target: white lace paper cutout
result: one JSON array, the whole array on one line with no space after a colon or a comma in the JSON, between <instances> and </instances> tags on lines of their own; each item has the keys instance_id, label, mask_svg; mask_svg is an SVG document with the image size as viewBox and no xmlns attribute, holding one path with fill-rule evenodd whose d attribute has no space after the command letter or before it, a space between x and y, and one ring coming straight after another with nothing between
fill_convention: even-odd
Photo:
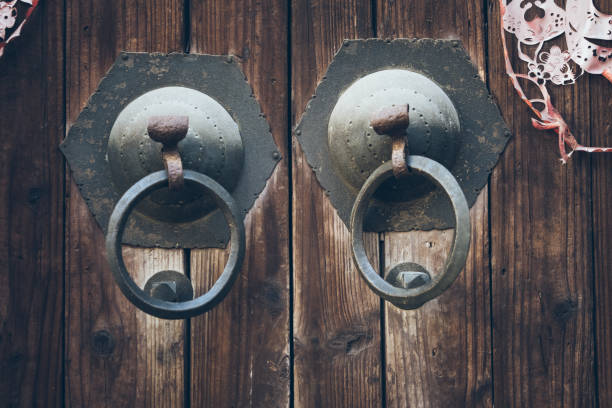
<instances>
[{"instance_id":1,"label":"white lace paper cutout","mask_svg":"<svg viewBox=\"0 0 612 408\"><path fill-rule=\"evenodd\" d=\"M566 162L574 151L599 152L612 152L612 148L596 147L587 147L578 143L562 116L554 106L547 88L548 84L561 85L574 84L583 73L602 74L612 83L612 49L609 44L612 39L612 17L597 10L592 0L567 0L565 10L553 0L499 0L502 20L502 38L507 72L515 88L523 100L538 117L531 120L535 128L555 130L559 136L558 142L562 161ZM512 65L507 46L506 32L512 34L517 40L518 57L527 64L527 73L517 73ZM540 98L528 98L519 79L531 82L540 94ZM548 46L547 42L564 35L568 49L565 50L556 45ZM566 147L571 148L568 153Z\"/></svg>"}]
</instances>

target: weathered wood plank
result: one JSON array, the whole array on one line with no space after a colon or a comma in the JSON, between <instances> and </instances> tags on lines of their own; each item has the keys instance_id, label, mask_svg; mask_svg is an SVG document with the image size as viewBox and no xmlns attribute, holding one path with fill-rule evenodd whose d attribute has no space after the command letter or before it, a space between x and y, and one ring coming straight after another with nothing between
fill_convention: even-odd
<instances>
[{"instance_id":1,"label":"weathered wood plank","mask_svg":"<svg viewBox=\"0 0 612 408\"><path fill-rule=\"evenodd\" d=\"M351 255L348 229L339 217L318 183L297 141L293 137L293 216L294 344L295 352L294 375L294 402L296 407L331 406L380 406L382 400L380 332L380 301L367 287L354 267ZM292 4L292 117L294 126L344 38L365 38L373 36L371 2L359 0L324 2L313 2L294 0ZM378 266L378 238L376 234L368 234L366 238L372 263Z\"/></svg>"},{"instance_id":2,"label":"weathered wood plank","mask_svg":"<svg viewBox=\"0 0 612 408\"><path fill-rule=\"evenodd\" d=\"M377 0L377 36L383 38L427 38L456 39L461 40L482 78L485 78L485 40L486 28L485 23L486 11L481 2L458 0L447 1L443 0L419 0L415 1L401 0L390 2L382 0Z\"/></svg>"},{"instance_id":3,"label":"weathered wood plank","mask_svg":"<svg viewBox=\"0 0 612 408\"><path fill-rule=\"evenodd\" d=\"M472 241L466 267L453 285L446 293L415 311L403 311L385 302L386 399L388 407L419 406L431 407L446 406L490 406L492 401L489 270L489 247L487 205L487 191L485 187L471 211ZM485 28L483 3L466 0L407 1L392 2L378 1L377 30L379 37L403 37L460 39L484 80L485 76ZM449 251L453 235L452 230L385 234L385 266L389 269L399 262L419 262L432 273L440 273Z\"/></svg>"},{"instance_id":4,"label":"weathered wood plank","mask_svg":"<svg viewBox=\"0 0 612 408\"><path fill-rule=\"evenodd\" d=\"M126 300L115 285L104 256L104 237L81 197L74 183L69 181L67 189L66 264L66 403L72 406L180 406L183 402L183 368L182 346L183 322L157 322L145 316ZM179 0L126 0L119 2L66 2L66 52L67 116L68 124L73 122L102 77L112 64L120 50L169 52L183 50L183 2ZM130 249L130 270L134 276L144 280L145 276L167 268L182 268L182 254L177 251L152 251Z\"/></svg>"},{"instance_id":5,"label":"weathered wood plank","mask_svg":"<svg viewBox=\"0 0 612 408\"><path fill-rule=\"evenodd\" d=\"M469 407L492 406L491 350L490 335L490 306L487 215L487 193L485 188L471 210L472 226L472 243L465 268L452 286L441 296L412 311L404 311L385 301L386 398L388 407L404 407L408 406L429 407L464 406ZM407 233L385 233L385 261L388 268L405 261L418 263L434 274L439 273L449 253L453 238L453 230L438 231L415 231Z\"/></svg>"},{"instance_id":6,"label":"weathered wood plank","mask_svg":"<svg viewBox=\"0 0 612 408\"><path fill-rule=\"evenodd\" d=\"M594 265L596 342L598 375L598 384L599 404L603 407L612 400L612 277L611 273L612 269L612 208L610 204L612 199L612 157L608 154L598 154L593 157L593 213ZM591 84L591 128L592 140L595 145L612 145L612 125L610 121L612 117L612 86L604 77L590 78Z\"/></svg>"},{"instance_id":7,"label":"weathered wood plank","mask_svg":"<svg viewBox=\"0 0 612 408\"><path fill-rule=\"evenodd\" d=\"M498 1L490 1L488 46L490 87L514 136L492 175L490 185L490 207L492 268L493 366L495 406L593 406L595 402L595 381L593 331L593 275L591 229L591 190L590 155L576 153L566 166L560 164L555 132L539 132L530 125L531 114L517 95L506 75L501 41ZM589 144L590 115L595 112L590 105L588 79L582 78L578 87L552 87L555 104L583 143ZM516 47L512 46L512 59L518 65Z\"/></svg>"},{"instance_id":8,"label":"weathered wood plank","mask_svg":"<svg viewBox=\"0 0 612 408\"><path fill-rule=\"evenodd\" d=\"M604 407L612 401L612 250L612 173L612 154L595 154L592 159L593 230L594 260L594 280L595 328L596 360L597 371L599 406ZM589 81L590 100L591 112L590 125L591 140L594 145L612 146L612 84L600 76L590 76ZM601 0L595 3L602 11L612 14L612 0Z\"/></svg>"},{"instance_id":9,"label":"weathered wood plank","mask_svg":"<svg viewBox=\"0 0 612 408\"><path fill-rule=\"evenodd\" d=\"M136 376L133 380L137 394L142 400L142 405L148 407L176 407L183 406L185 398L185 357L184 353L185 337L185 322L181 320L167 320L153 317L137 309L135 325L131 330L137 335L136 355L132 357L136 362ZM123 250L126 266L137 284L142 288L150 277L156 273L165 270L172 270L184 273L184 254L182 250L147 249L124 246Z\"/></svg>"},{"instance_id":10,"label":"weathered wood plank","mask_svg":"<svg viewBox=\"0 0 612 408\"><path fill-rule=\"evenodd\" d=\"M290 280L289 265L289 204L287 131L288 127L288 71L287 38L288 9L286 2L272 1L215 0L204 2L191 2L191 52L215 54L233 54L239 62L270 125L273 137L284 159L277 166L265 189L246 218L247 253L241 274L225 300L206 315L192 319L191 398L192 406L238 406L281 407L290 405L290 358L289 335ZM209 250L192 250L192 275L198 292L202 293L222 269L225 262L225 252L209 248Z\"/></svg>"},{"instance_id":11,"label":"weathered wood plank","mask_svg":"<svg viewBox=\"0 0 612 408\"><path fill-rule=\"evenodd\" d=\"M21 407L58 406L62 405L63 329L63 180L64 174L63 161L57 147L63 136L64 125L63 112L63 6L61 2L42 2L20 37L9 45L0 61L2 80L0 84L0 253L2 260L0 271L0 391L0 406Z\"/></svg>"}]
</instances>

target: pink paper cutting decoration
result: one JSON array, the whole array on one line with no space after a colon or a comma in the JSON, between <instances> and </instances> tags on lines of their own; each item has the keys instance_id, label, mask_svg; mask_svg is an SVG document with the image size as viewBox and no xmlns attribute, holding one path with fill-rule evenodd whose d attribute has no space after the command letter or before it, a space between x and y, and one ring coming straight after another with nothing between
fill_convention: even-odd
<instances>
[{"instance_id":1,"label":"pink paper cutting decoration","mask_svg":"<svg viewBox=\"0 0 612 408\"><path fill-rule=\"evenodd\" d=\"M599 152L612 152L612 148L596 147L587 147L579 144L560 113L554 106L547 88L549 82L555 85L573 84L584 72L603 75L612 83L612 48L608 47L606 41L612 40L612 16L598 11L592 0L567 0L565 9L558 6L554 0L500 0L502 39L507 73L521 98L539 118L531 120L535 128L543 130L550 129L557 131L559 137L558 141L562 162L566 162L574 151ZM516 37L518 56L527 66L527 73L516 73L512 64L509 55L505 31ZM534 85L540 94L539 98L529 98L521 85L519 79L528 81ZM546 49L547 42L564 35L569 49L565 50L555 44ZM568 154L566 147L571 149Z\"/></svg>"},{"instance_id":2,"label":"pink paper cutting decoration","mask_svg":"<svg viewBox=\"0 0 612 408\"><path fill-rule=\"evenodd\" d=\"M2 56L6 45L21 34L21 30L30 17L32 13L38 4L38 0L14 0L12 1L0 1L0 56Z\"/></svg>"},{"instance_id":3,"label":"pink paper cutting decoration","mask_svg":"<svg viewBox=\"0 0 612 408\"><path fill-rule=\"evenodd\" d=\"M612 40L612 15L606 15L598 11L595 7L592 0L568 0L566 6L568 17L565 27L566 39L573 60L587 72L593 74L612 73L612 48L598 45L599 41Z\"/></svg>"}]
</instances>

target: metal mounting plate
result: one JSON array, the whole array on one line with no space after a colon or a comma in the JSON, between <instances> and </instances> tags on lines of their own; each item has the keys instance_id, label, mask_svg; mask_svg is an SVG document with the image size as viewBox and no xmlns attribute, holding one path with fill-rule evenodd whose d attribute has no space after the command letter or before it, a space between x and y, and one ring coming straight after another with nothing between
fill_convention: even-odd
<instances>
[{"instance_id":1,"label":"metal mounting plate","mask_svg":"<svg viewBox=\"0 0 612 408\"><path fill-rule=\"evenodd\" d=\"M96 220L105 233L110 215L122 192L112 181L112 175L107 156L107 147L111 130L118 116L128 104L147 92L160 88L181 86L202 92L215 100L227 111L238 126L244 149L244 162L237 180L232 180L227 187L243 214L247 213L262 190L281 156L276 147L267 122L244 75L231 56L219 56L188 54L170 54L122 53L104 78L71 128L61 148L71 168L73 177ZM178 247L191 248L224 247L229 237L229 230L220 211L216 210L205 216L193 221L178 223L161 222L136 211L131 215L122 243L148 247ZM206 174L222 184L218 174Z\"/></svg>"},{"instance_id":2,"label":"metal mounting plate","mask_svg":"<svg viewBox=\"0 0 612 408\"><path fill-rule=\"evenodd\" d=\"M436 83L449 96L457 111L462 131L458 136L456 157L450 171L457 179L466 196L469 206L473 205L511 135L505 125L497 107L460 42L451 40L413 39L384 40L380 39L346 40L334 58L294 131L319 182L326 192L342 220L348 225L351 209L358 191L343 179L334 168L334 161L328 146L328 125L331 114L340 96L356 81L371 73L389 69L403 69L423 75ZM454 226L452 207L440 189L431 189L428 193L407 201L374 200L370 206L364 227L365 231L399 231L441 229ZM389 154L380 164L391 159L390 146ZM427 157L427 152L418 152Z\"/></svg>"}]
</instances>

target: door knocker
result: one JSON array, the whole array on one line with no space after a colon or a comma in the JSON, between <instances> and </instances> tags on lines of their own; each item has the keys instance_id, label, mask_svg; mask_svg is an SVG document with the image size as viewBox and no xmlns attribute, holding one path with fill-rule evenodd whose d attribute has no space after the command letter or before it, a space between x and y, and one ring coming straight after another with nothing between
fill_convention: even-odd
<instances>
[{"instance_id":1,"label":"door knocker","mask_svg":"<svg viewBox=\"0 0 612 408\"><path fill-rule=\"evenodd\" d=\"M225 297L239 272L244 258L245 248L245 234L242 215L230 193L221 185L211 178L199 172L183 169L178 144L188 133L189 116L151 116L148 122L148 135L154 140L163 144L162 157L165 169L152 173L138 181L125 192L114 208L109 221L106 238L107 257L115 279L125 296L140 309L155 316L166 318L184 318L194 316L209 310ZM166 275L166 281L161 280L155 275L149 279L143 290L138 287L130 276L123 261L121 241L128 217L135 206L154 191L167 186L169 191L179 192L190 183L201 189L211 197L223 214L230 229L230 240L231 248L227 263L220 277L209 291L196 299L192 299L193 291L191 284L178 279L184 275L174 272L175 276L167 276L174 271L161 271Z\"/></svg>"},{"instance_id":2,"label":"door knocker","mask_svg":"<svg viewBox=\"0 0 612 408\"><path fill-rule=\"evenodd\" d=\"M475 201L510 136L498 110L472 63L459 42L443 40L370 40L346 40L326 72L295 131L308 161L339 215L350 230L354 263L362 277L376 294L402 309L413 309L438 296L452 284L465 265L470 244L470 227L469 208ZM441 229L454 227L455 231L451 251L443 269L434 274L417 264L408 262L390 266L381 277L367 259L363 239L363 230L373 232Z\"/></svg>"},{"instance_id":3,"label":"door knocker","mask_svg":"<svg viewBox=\"0 0 612 408\"><path fill-rule=\"evenodd\" d=\"M71 167L73 176L87 204L106 234L107 258L115 280L125 296L137 307L154 316L171 319L188 318L208 311L224 298L238 275L245 255L245 235L243 219L259 194L280 158L266 121L241 71L230 57L202 55L123 53L102 81L75 123L61 147ZM176 271L158 271L140 288L130 276L122 257L122 243L146 247L187 248L225 247L229 242L230 248L229 258L221 275L209 291L195 298L189 277Z\"/></svg>"},{"instance_id":4,"label":"door knocker","mask_svg":"<svg viewBox=\"0 0 612 408\"><path fill-rule=\"evenodd\" d=\"M470 220L468 204L461 188L452 174L440 163L424 156L406 155L406 131L409 126L410 105L401 105L382 109L376 113L369 126L379 135L388 135L392 137L392 151L391 160L383 163L370 175L361 188L353 205L350 220L351 239L353 259L361 275L376 294L401 308L413 309L438 296L452 284L465 264L470 244ZM379 276L369 261L365 249L363 238L363 224L368 205L373 195L384 182L394 177L399 180L412 173L425 176L441 188L451 201L455 218L455 231L452 249L442 272L434 277L420 265L413 263L403 263L393 268L387 276L386 280ZM418 274L419 280L412 279L414 274Z\"/></svg>"}]
</instances>

